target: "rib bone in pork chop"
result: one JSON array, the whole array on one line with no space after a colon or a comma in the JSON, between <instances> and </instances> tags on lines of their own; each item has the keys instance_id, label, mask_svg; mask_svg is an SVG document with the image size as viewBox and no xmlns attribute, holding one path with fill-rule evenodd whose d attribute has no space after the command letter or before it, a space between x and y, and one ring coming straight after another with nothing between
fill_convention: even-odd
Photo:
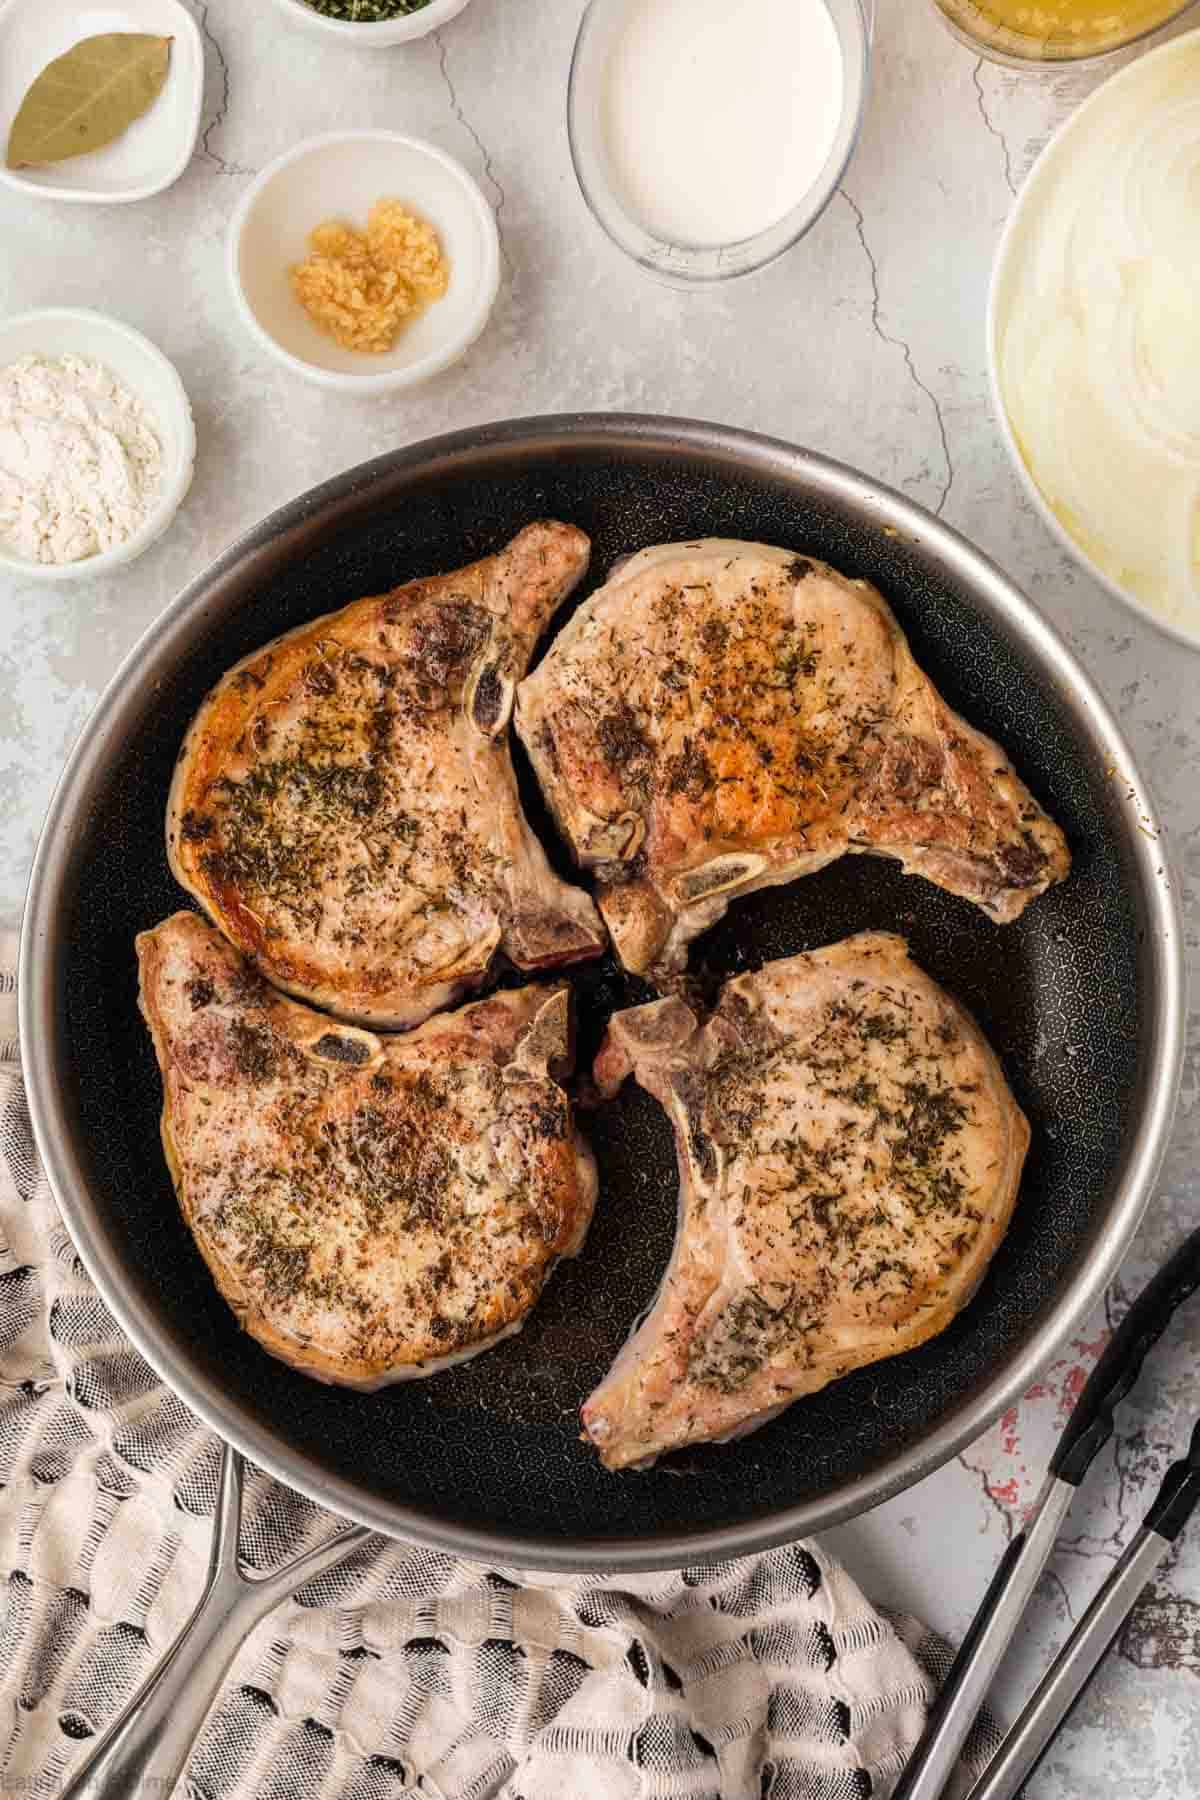
<instances>
[{"instance_id":1,"label":"rib bone in pork chop","mask_svg":"<svg viewBox=\"0 0 1200 1800\"><path fill-rule=\"evenodd\" d=\"M275 994L246 960L195 914L179 913L138 938L142 1009L153 1037L164 1082L163 1143L183 1214L222 1293L245 1328L273 1355L320 1379L369 1389L472 1356L521 1326L557 1258L577 1253L587 1229L596 1191L593 1161L573 1127L568 1099L557 1081L569 1062L569 993L560 985L499 993L386 1041Z\"/></svg>"},{"instance_id":2,"label":"rib bone in pork chop","mask_svg":"<svg viewBox=\"0 0 1200 1800\"><path fill-rule=\"evenodd\" d=\"M558 822L581 864L596 869L601 910L626 968L642 974L682 968L689 940L720 917L734 896L814 872L846 852L882 852L1005 923L1069 869L1064 836L1019 781L1001 750L951 711L915 663L903 633L877 590L806 557L754 544L711 540L644 551L624 564L576 613L518 694L517 725Z\"/></svg>"},{"instance_id":3,"label":"rib bone in pork chop","mask_svg":"<svg viewBox=\"0 0 1200 1800\"><path fill-rule=\"evenodd\" d=\"M515 687L549 618L587 569L589 540L572 526L542 522L524 529L502 552L452 574L411 583L293 631L238 664L209 695L185 739L168 806L167 841L171 870L220 928L276 985L352 1020L383 1028L407 1028L480 986L500 950L524 971L552 967L597 954L607 939L589 897L555 878L521 811L509 754L508 728Z\"/></svg>"},{"instance_id":4,"label":"rib bone in pork chop","mask_svg":"<svg viewBox=\"0 0 1200 1800\"><path fill-rule=\"evenodd\" d=\"M911 961L902 938L870 932L729 981L715 1013L702 1028L682 1000L671 998L615 1015L595 1069L601 1091L612 1095L630 1070L668 1112L675 1130L680 1170L680 1224L658 1300L582 1410L585 1430L613 1470L685 1445L740 1434L856 1367L913 1348L942 1330L972 1296L1009 1223L1030 1133L995 1057L972 1019Z\"/></svg>"}]
</instances>

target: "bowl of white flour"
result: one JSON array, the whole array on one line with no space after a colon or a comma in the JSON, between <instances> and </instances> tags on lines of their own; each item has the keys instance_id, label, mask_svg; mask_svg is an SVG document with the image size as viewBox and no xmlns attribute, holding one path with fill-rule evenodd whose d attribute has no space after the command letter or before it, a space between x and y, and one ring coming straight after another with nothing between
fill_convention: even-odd
<instances>
[{"instance_id":1,"label":"bowl of white flour","mask_svg":"<svg viewBox=\"0 0 1200 1800\"><path fill-rule=\"evenodd\" d=\"M174 518L192 481L196 443L191 407L176 368L145 336L119 321L85 309L52 308L0 320L0 569L29 579L62 580L98 575L133 560L159 538Z\"/></svg>"}]
</instances>

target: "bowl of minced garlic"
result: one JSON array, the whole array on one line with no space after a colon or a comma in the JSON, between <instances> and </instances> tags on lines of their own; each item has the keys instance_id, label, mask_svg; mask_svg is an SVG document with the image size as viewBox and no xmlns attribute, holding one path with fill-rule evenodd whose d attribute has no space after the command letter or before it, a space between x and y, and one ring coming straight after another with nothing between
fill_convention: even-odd
<instances>
[{"instance_id":1,"label":"bowl of minced garlic","mask_svg":"<svg viewBox=\"0 0 1200 1800\"><path fill-rule=\"evenodd\" d=\"M462 166L434 146L390 131L344 132L306 141L266 168L242 199L229 231L228 270L237 308L258 344L296 373L325 386L360 393L392 391L424 380L453 364L476 341L487 322L500 282L500 246L494 216L482 191Z\"/></svg>"}]
</instances>

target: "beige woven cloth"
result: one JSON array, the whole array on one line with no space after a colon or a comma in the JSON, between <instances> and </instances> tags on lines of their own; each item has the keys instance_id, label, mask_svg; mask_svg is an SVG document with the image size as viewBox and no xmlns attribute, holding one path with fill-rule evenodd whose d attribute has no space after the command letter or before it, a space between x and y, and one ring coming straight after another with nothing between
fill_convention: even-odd
<instances>
[{"instance_id":1,"label":"beige woven cloth","mask_svg":"<svg viewBox=\"0 0 1200 1800\"><path fill-rule=\"evenodd\" d=\"M633 1579L556 1581L483 1566L376 1537L351 1560L280 1609L249 1638L193 1755L185 1785L192 1800L669 1800L884 1800L918 1735L947 1650L912 1620L891 1620L869 1605L846 1573L811 1543L720 1565ZM206 1566L219 1460L219 1443L163 1386L118 1330L73 1250L36 1159L26 1113L16 1043L14 944L0 947L0 1796L52 1796L178 1631L196 1600ZM259 1569L280 1563L337 1528L334 1518L275 1481L250 1471L242 1536L243 1559ZM985 1723L957 1784L963 1792L995 1740Z\"/></svg>"}]
</instances>

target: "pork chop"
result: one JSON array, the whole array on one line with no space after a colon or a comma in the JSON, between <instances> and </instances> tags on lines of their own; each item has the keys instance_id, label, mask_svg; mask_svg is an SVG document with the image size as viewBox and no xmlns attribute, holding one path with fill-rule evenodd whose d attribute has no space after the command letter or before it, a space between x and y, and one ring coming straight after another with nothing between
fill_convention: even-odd
<instances>
[{"instance_id":1,"label":"pork chop","mask_svg":"<svg viewBox=\"0 0 1200 1800\"><path fill-rule=\"evenodd\" d=\"M583 1408L584 1428L610 1469L639 1464L683 1445L742 1434L853 1369L912 1348L941 1331L973 1295L1011 1219L1030 1130L986 1041L969 1015L911 961L903 938L868 932L730 981L705 1026L676 996L614 1015L596 1066L597 1083L610 1096L630 1070L670 1114L678 1143L680 1220L671 1262L653 1307Z\"/></svg>"},{"instance_id":2,"label":"pork chop","mask_svg":"<svg viewBox=\"0 0 1200 1800\"><path fill-rule=\"evenodd\" d=\"M811 558L756 544L709 540L646 550L615 569L608 583L582 605L518 692L517 725L553 812L579 863L596 871L601 910L625 967L640 974L681 969L689 940L720 918L733 897L814 872L849 851L885 854L1006 923L1070 868L1064 836L1021 783L1001 749L952 712L917 666L894 615L876 590Z\"/></svg>"},{"instance_id":3,"label":"pork chop","mask_svg":"<svg viewBox=\"0 0 1200 1800\"><path fill-rule=\"evenodd\" d=\"M550 968L597 954L607 941L591 899L555 876L522 814L510 759L508 729L515 686L555 608L583 576L589 559L588 538L567 524L541 523L528 526L502 552L452 574L423 580L356 603L287 634L237 664L207 697L185 739L168 802L167 843L171 871L233 943L275 984L346 1018L381 1028L406 1029L483 984L501 950L523 971Z\"/></svg>"},{"instance_id":4,"label":"pork chop","mask_svg":"<svg viewBox=\"0 0 1200 1800\"><path fill-rule=\"evenodd\" d=\"M501 992L390 1040L336 1022L274 992L249 962L194 913L180 912L138 938L142 1009L153 1038L164 1083L163 1142L182 1212L221 1291L245 1329L275 1356L321 1380L370 1389L471 1357L520 1327L557 1259L578 1252L589 1223L597 1187L592 1158L574 1129L568 1098L556 1080L569 1063L570 998L562 984Z\"/></svg>"}]
</instances>

